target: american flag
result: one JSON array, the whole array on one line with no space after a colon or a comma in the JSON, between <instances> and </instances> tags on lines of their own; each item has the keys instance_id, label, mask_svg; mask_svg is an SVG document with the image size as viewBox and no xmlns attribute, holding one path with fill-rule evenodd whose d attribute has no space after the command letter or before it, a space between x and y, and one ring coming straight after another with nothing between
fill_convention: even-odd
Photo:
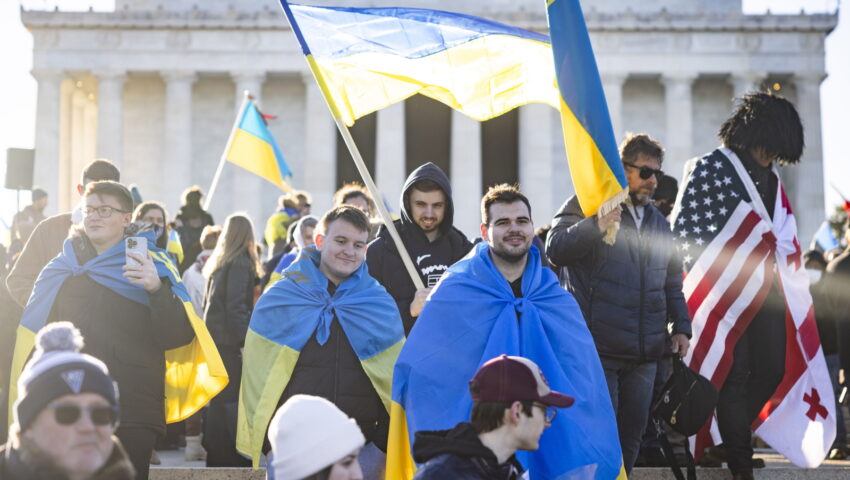
<instances>
[{"instance_id":1,"label":"american flag","mask_svg":"<svg viewBox=\"0 0 850 480\"><path fill-rule=\"evenodd\" d=\"M672 226L686 273L683 288L692 321L693 336L686 363L721 389L732 365L734 346L762 305L776 279L786 300L786 326L788 333L786 372L781 384L752 426L758 435L796 464L809 467L819 465L831 445L835 430L834 398L816 329L807 275L801 264L801 249L796 237L796 226L790 204L780 184L776 205L764 206L750 178L733 152L723 148L695 161L685 180L682 193L673 214ZM697 456L707 447L720 441L715 418L691 441ZM773 218L768 216L766 208L773 210Z\"/></svg>"}]
</instances>

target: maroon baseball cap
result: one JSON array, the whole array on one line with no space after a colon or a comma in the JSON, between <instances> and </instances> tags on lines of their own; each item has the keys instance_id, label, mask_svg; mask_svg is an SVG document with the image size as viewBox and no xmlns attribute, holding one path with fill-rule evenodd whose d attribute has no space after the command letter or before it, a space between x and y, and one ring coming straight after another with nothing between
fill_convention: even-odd
<instances>
[{"instance_id":1,"label":"maroon baseball cap","mask_svg":"<svg viewBox=\"0 0 850 480\"><path fill-rule=\"evenodd\" d=\"M495 402L536 401L544 404L561 408L569 407L575 402L573 397L551 390L540 368L532 361L527 358L503 355L486 362L476 373L470 383L472 397L475 402Z\"/></svg>"}]
</instances>

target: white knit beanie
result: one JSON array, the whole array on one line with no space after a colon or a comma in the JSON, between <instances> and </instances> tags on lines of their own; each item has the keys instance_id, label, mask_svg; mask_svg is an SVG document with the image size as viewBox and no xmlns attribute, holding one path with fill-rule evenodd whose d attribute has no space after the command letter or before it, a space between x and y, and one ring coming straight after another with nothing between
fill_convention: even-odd
<instances>
[{"instance_id":1,"label":"white knit beanie","mask_svg":"<svg viewBox=\"0 0 850 480\"><path fill-rule=\"evenodd\" d=\"M270 467L276 480L299 480L316 473L340 460L365 444L365 438L354 420L348 417L332 403L324 398L307 395L293 395L278 410L270 423L268 434L273 453Z\"/></svg>"}]
</instances>

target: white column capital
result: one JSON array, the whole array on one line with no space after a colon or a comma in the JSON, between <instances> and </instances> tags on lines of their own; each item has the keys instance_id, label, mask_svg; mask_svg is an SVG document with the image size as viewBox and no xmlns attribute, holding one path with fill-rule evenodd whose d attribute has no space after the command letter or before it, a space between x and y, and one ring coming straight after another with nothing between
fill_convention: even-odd
<instances>
[{"instance_id":1,"label":"white column capital","mask_svg":"<svg viewBox=\"0 0 850 480\"><path fill-rule=\"evenodd\" d=\"M29 73L40 83L55 83L58 87L58 85L66 76L64 70L54 69L34 69Z\"/></svg>"},{"instance_id":2,"label":"white column capital","mask_svg":"<svg viewBox=\"0 0 850 480\"><path fill-rule=\"evenodd\" d=\"M191 85L197 80L197 76L196 72L188 70L165 70L160 72L160 75L167 84L175 84L186 83Z\"/></svg>"},{"instance_id":3,"label":"white column capital","mask_svg":"<svg viewBox=\"0 0 850 480\"><path fill-rule=\"evenodd\" d=\"M661 75L661 82L667 87L682 86L684 85L691 86L694 81L699 77L699 73L695 72L681 71L675 71L673 72L663 72Z\"/></svg>"},{"instance_id":4,"label":"white column capital","mask_svg":"<svg viewBox=\"0 0 850 480\"><path fill-rule=\"evenodd\" d=\"M257 82L261 83L265 81L267 74L266 70L235 70L230 72L231 77L235 83L250 83Z\"/></svg>"},{"instance_id":5,"label":"white column capital","mask_svg":"<svg viewBox=\"0 0 850 480\"><path fill-rule=\"evenodd\" d=\"M795 73L792 79L793 83L798 89L810 87L819 88L821 84L827 75L825 72L819 71L806 71Z\"/></svg>"},{"instance_id":6,"label":"white column capital","mask_svg":"<svg viewBox=\"0 0 850 480\"><path fill-rule=\"evenodd\" d=\"M112 82L122 84L126 81L127 75L127 70L109 69L103 69L101 70L94 70L91 72L97 79L99 83L106 82Z\"/></svg>"},{"instance_id":7,"label":"white column capital","mask_svg":"<svg viewBox=\"0 0 850 480\"><path fill-rule=\"evenodd\" d=\"M601 80L604 85L609 86L617 86L622 87L625 83L629 76L628 72L606 72L601 75Z\"/></svg>"},{"instance_id":8,"label":"white column capital","mask_svg":"<svg viewBox=\"0 0 850 480\"><path fill-rule=\"evenodd\" d=\"M767 74L763 72L747 71L749 72L733 72L730 74L729 81L733 88L733 94L736 99L748 92L757 89L759 85L767 76Z\"/></svg>"}]
</instances>

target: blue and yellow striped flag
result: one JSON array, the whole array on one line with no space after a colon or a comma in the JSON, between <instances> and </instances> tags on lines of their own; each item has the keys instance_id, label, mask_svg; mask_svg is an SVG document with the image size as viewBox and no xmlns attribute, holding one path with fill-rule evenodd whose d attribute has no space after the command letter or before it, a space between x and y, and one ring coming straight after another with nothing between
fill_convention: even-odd
<instances>
[{"instance_id":1,"label":"blue and yellow striped flag","mask_svg":"<svg viewBox=\"0 0 850 480\"><path fill-rule=\"evenodd\" d=\"M267 180L287 192L293 191L288 181L292 173L268 127L262 114L251 99L246 99L245 106L241 110L225 155L227 160Z\"/></svg>"},{"instance_id":2,"label":"blue and yellow striped flag","mask_svg":"<svg viewBox=\"0 0 850 480\"><path fill-rule=\"evenodd\" d=\"M334 116L350 127L358 118L419 93L439 101L479 121L490 119L519 106L533 102L546 103L558 109L559 100L549 44L545 35L466 15L441 11L409 8L366 8L324 7L290 4L285 0L280 0L288 19Z\"/></svg>"},{"instance_id":3,"label":"blue and yellow striped flag","mask_svg":"<svg viewBox=\"0 0 850 480\"><path fill-rule=\"evenodd\" d=\"M547 0L547 12L560 96L561 119L571 175L578 200L585 215L589 216L597 213L606 214L625 200L628 194L628 185L619 154L599 74L579 0Z\"/></svg>"}]
</instances>

